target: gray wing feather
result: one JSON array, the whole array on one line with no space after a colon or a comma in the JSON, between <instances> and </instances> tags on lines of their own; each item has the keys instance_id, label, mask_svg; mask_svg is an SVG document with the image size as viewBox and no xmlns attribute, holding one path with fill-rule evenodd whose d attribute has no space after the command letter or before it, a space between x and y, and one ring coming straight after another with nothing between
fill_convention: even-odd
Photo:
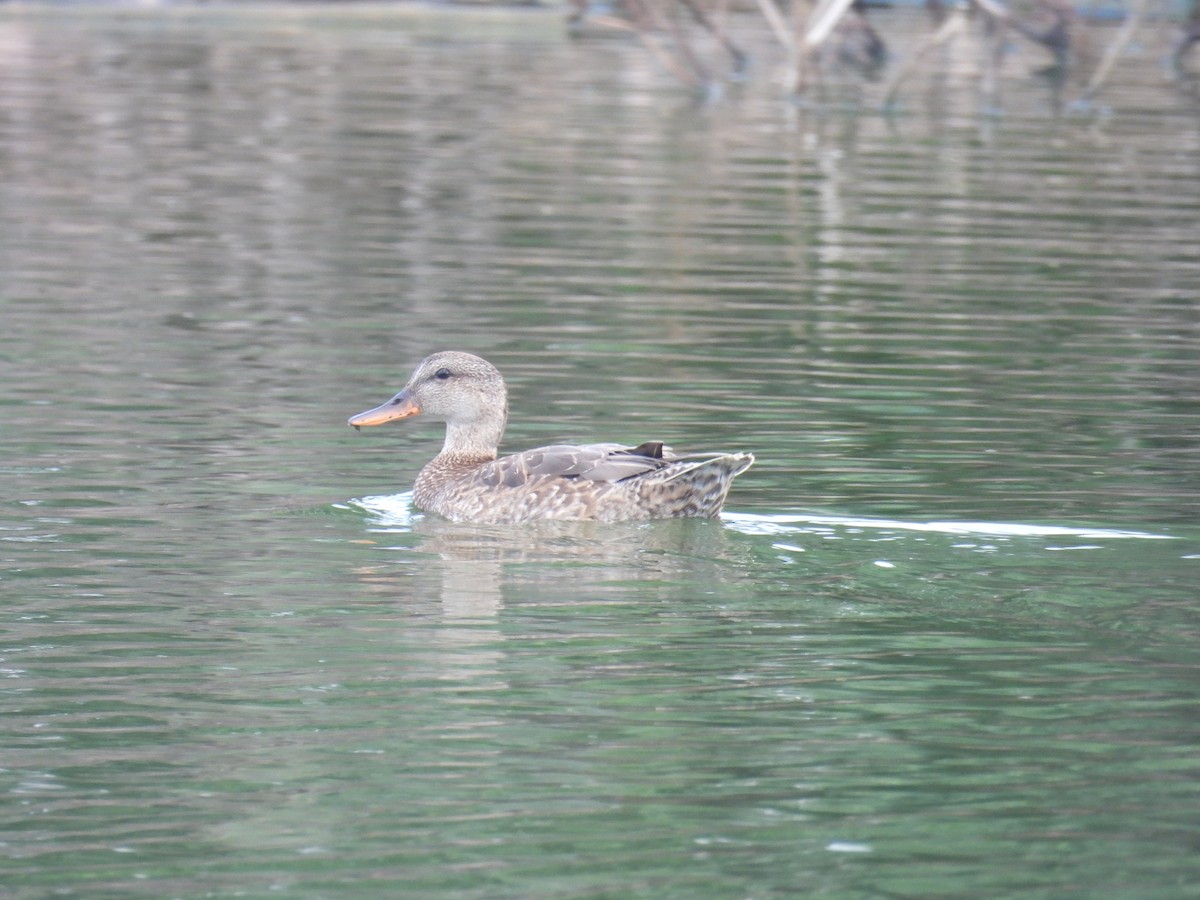
<instances>
[{"instance_id":1,"label":"gray wing feather","mask_svg":"<svg viewBox=\"0 0 1200 900\"><path fill-rule=\"evenodd\" d=\"M679 458L659 442L648 442L632 449L616 442L585 445L554 445L532 449L498 459L486 465L480 473L485 484L518 487L539 476L554 476L582 479L595 482L616 482L662 468Z\"/></svg>"}]
</instances>

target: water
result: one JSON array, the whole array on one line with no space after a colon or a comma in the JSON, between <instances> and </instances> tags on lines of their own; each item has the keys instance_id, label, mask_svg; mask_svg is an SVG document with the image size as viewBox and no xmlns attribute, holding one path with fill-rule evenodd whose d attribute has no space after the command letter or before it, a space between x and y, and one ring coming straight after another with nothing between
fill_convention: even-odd
<instances>
[{"instance_id":1,"label":"water","mask_svg":"<svg viewBox=\"0 0 1200 900\"><path fill-rule=\"evenodd\" d=\"M355 10L8 10L0 22L0 413L1 885L6 896L907 897L1197 896L1200 493L1196 99L1160 75L1161 34L1148 29L1092 112L1066 116L1027 47L1009 57L1002 118L981 116L967 45L915 76L894 119L870 111L883 86L847 77L811 107L780 102L766 35L749 40L759 62L749 80L700 105L631 41L565 39L557 13ZM722 522L505 527L452 525L412 513L405 491L441 438L421 419L356 434L345 417L389 397L420 357L441 346L480 351L507 373L513 398L509 448L563 440L667 440L679 449L753 449L760 462L738 481ZM888 35L919 34L922 20L896 13Z\"/></svg>"}]
</instances>

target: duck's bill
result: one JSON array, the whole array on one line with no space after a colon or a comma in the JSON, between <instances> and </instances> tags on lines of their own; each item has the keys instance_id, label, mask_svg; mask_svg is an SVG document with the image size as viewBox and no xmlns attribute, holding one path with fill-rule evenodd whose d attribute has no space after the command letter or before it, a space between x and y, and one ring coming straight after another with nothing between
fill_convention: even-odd
<instances>
[{"instance_id":1,"label":"duck's bill","mask_svg":"<svg viewBox=\"0 0 1200 900\"><path fill-rule=\"evenodd\" d=\"M390 400L379 406L350 417L348 424L358 429L364 426L374 426L417 415L421 412L420 407L408 397L406 392L402 391Z\"/></svg>"}]
</instances>

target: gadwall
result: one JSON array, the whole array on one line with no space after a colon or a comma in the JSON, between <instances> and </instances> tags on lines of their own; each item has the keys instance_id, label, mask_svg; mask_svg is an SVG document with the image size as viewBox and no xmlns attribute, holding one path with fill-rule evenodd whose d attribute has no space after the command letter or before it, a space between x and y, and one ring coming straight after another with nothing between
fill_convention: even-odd
<instances>
[{"instance_id":1,"label":"gadwall","mask_svg":"<svg viewBox=\"0 0 1200 900\"><path fill-rule=\"evenodd\" d=\"M544 446L497 459L497 449L507 420L507 392L499 370L482 358L465 352L445 351L428 356L417 367L402 391L380 406L349 418L355 429L424 414L448 423L443 450L421 470L414 484L413 501L417 508L460 522L517 523L543 519L617 521L680 517L717 517L734 478L755 461L751 453L712 453L677 455L657 441L630 448L614 443Z\"/></svg>"}]
</instances>

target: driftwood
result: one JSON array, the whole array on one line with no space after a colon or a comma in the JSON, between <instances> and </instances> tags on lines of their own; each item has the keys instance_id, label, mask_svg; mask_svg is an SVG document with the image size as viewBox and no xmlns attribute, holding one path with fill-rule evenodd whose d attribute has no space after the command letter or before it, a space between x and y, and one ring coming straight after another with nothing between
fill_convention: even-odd
<instances>
[{"instance_id":1,"label":"driftwood","mask_svg":"<svg viewBox=\"0 0 1200 900\"><path fill-rule=\"evenodd\" d=\"M962 35L975 22L981 23L986 35L981 70L981 98L986 109L997 109L1001 67L1009 33L1015 33L1050 52L1055 63L1050 70L1061 77L1071 69L1086 71L1088 56L1071 0L1036 0L1032 15L1018 15L1002 0L925 0L934 28L896 63L883 88L882 107L894 107L902 87L932 51ZM788 11L775 0L754 0L758 11L783 50L790 93L801 94L820 78L828 61L835 59L873 71L889 56L883 40L869 22L864 0L811 0L792 0ZM705 7L706 0L620 0L619 13L588 17L593 24L632 31L666 70L693 87L710 92L720 77L692 45L688 24L694 26L723 49L735 77L747 68L748 57L726 28L727 0L715 0L715 7ZM1134 0L1119 32L1111 40L1074 101L1075 106L1085 106L1100 92L1145 18L1148 0ZM1172 55L1175 68L1181 71L1187 54L1200 40L1200 0L1192 0L1190 14ZM573 21L584 18L589 0L573 0Z\"/></svg>"}]
</instances>

